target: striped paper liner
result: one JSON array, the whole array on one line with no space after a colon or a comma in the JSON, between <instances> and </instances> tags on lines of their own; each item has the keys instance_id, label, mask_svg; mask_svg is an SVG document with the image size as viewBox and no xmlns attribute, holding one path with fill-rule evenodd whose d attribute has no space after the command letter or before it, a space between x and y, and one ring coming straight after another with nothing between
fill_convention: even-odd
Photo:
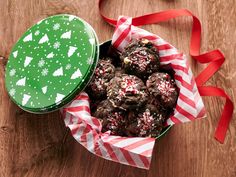
<instances>
[{"instance_id":1,"label":"striped paper liner","mask_svg":"<svg viewBox=\"0 0 236 177\"><path fill-rule=\"evenodd\" d=\"M101 132L102 126L99 120L90 114L89 96L83 91L79 96L72 101L69 105L61 110L63 114L65 125L69 127L74 138L87 149L94 154L106 159L140 168L149 169L153 150L155 142L155 138L129 137L111 136L109 132L103 133ZM118 21L112 40L112 45L120 51L122 51L127 44L133 39L145 38L151 41L159 51L161 64L170 64L175 72L174 77L179 90L179 95L174 113L166 122L167 125L172 125L178 123L188 122L205 116L205 109L197 88L192 72L185 55L181 53L174 47L158 36L142 29L131 25L132 23L132 18L121 16Z\"/></svg>"}]
</instances>

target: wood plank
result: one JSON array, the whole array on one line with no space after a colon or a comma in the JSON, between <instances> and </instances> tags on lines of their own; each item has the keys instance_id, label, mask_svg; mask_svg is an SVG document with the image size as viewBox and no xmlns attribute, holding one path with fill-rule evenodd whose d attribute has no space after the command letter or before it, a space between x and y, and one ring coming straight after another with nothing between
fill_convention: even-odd
<instances>
[{"instance_id":1,"label":"wood plank","mask_svg":"<svg viewBox=\"0 0 236 177\"><path fill-rule=\"evenodd\" d=\"M223 106L224 100L210 97L204 98L204 102L208 111L207 118L190 123L174 126L166 136L156 142L152 163L149 171L139 169L108 161L95 156L90 153L73 139L58 113L59 112L43 115L35 115L24 112L9 100L4 85L4 70L3 61L0 60L0 172L0 176L73 176L106 177L110 176L135 177L144 176L151 177L155 176L168 177L172 176L179 177L236 177L236 171L236 117L234 116L229 128L225 143L222 145L215 141L213 137L220 113ZM116 18L121 14L131 16L135 16L166 9L187 8L200 18L203 28L202 51L220 48L226 56L226 61L221 70L209 81L209 85L216 85L225 89L235 102L236 84L236 51L236 9L234 0L205 1L201 0L194 1L188 0L162 0L158 1L154 0L145 1L141 0L108 0L103 9L106 15ZM32 1L18 0L5 0L0 2L1 11L0 20L0 55L8 56L13 45L26 29L39 20L50 15L61 13L68 13L77 15L89 22L94 28L101 42L111 38L114 28L105 23L98 14L98 8L95 0L90 1L82 0L78 1L68 0L36 0ZM191 18L179 18L169 22L142 27L159 35L171 43L184 53L188 54L191 23ZM195 75L205 68L190 59L191 66Z\"/></svg>"}]
</instances>

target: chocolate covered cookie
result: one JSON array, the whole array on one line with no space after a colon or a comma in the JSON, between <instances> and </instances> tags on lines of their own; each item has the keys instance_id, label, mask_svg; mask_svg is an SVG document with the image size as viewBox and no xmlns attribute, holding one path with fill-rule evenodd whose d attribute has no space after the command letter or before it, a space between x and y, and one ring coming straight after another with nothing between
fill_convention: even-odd
<instances>
[{"instance_id":1,"label":"chocolate covered cookie","mask_svg":"<svg viewBox=\"0 0 236 177\"><path fill-rule=\"evenodd\" d=\"M115 67L111 64L111 60L107 59L108 60L99 60L98 64L95 70L93 77L86 90L87 90L88 94L94 99L94 98L96 99L105 98L106 96L106 92L107 86L109 82L115 75Z\"/></svg>"},{"instance_id":2,"label":"chocolate covered cookie","mask_svg":"<svg viewBox=\"0 0 236 177\"><path fill-rule=\"evenodd\" d=\"M159 58L158 52L151 42L149 40L145 39L139 39L141 40L136 40L131 43L126 47L125 48L121 55L122 66L125 70L127 74L132 74L137 76L143 79L147 79L148 76L157 71L158 71L160 63Z\"/></svg>"},{"instance_id":3,"label":"chocolate covered cookie","mask_svg":"<svg viewBox=\"0 0 236 177\"><path fill-rule=\"evenodd\" d=\"M107 96L109 100L113 105L115 107L126 110L129 109L134 109L144 105L147 101L147 97L146 88L142 80L137 77L133 75L122 74L118 76L116 76L110 81L108 86L107 89Z\"/></svg>"},{"instance_id":4,"label":"chocolate covered cookie","mask_svg":"<svg viewBox=\"0 0 236 177\"><path fill-rule=\"evenodd\" d=\"M95 113L92 115L98 118L102 119L108 116L108 114L113 112L117 110L118 109L114 107L109 100L106 99L106 100L101 101L97 106Z\"/></svg>"},{"instance_id":5,"label":"chocolate covered cookie","mask_svg":"<svg viewBox=\"0 0 236 177\"><path fill-rule=\"evenodd\" d=\"M102 131L103 133L109 130L110 130L110 134L113 135L117 135L122 136L124 135L125 125L126 120L125 115L122 111L116 111L111 113L105 118L103 118L102 123Z\"/></svg>"},{"instance_id":6,"label":"chocolate covered cookie","mask_svg":"<svg viewBox=\"0 0 236 177\"><path fill-rule=\"evenodd\" d=\"M178 96L178 90L174 80L172 79L170 75L166 73L162 73L156 72L150 76L146 82L146 85L149 92L151 96L153 96L160 105L165 108L174 108L176 104Z\"/></svg>"},{"instance_id":7,"label":"chocolate covered cookie","mask_svg":"<svg viewBox=\"0 0 236 177\"><path fill-rule=\"evenodd\" d=\"M126 128L126 134L129 136L148 137L157 137L160 133L163 127L163 122L165 121L166 117L159 109L152 105L148 104L148 106L147 104L143 110L142 108L140 112L133 112L129 114L129 119L128 117L129 122L128 126Z\"/></svg>"},{"instance_id":8,"label":"chocolate covered cookie","mask_svg":"<svg viewBox=\"0 0 236 177\"><path fill-rule=\"evenodd\" d=\"M106 132L106 131L110 130L112 135L123 135L124 133L125 124L126 120L126 114L124 110L121 110L117 108L113 107L109 100L105 100L101 102L98 104L97 109L93 116L97 117L98 118L102 121L102 132Z\"/></svg>"}]
</instances>

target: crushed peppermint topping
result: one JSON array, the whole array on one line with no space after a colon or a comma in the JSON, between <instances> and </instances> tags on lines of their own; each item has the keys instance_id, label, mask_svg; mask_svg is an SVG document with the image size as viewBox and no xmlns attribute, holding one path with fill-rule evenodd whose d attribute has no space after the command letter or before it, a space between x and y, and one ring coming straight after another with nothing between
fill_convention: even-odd
<instances>
[{"instance_id":1,"label":"crushed peppermint topping","mask_svg":"<svg viewBox=\"0 0 236 177\"><path fill-rule=\"evenodd\" d=\"M139 130L140 137L141 136L146 136L147 134L148 133L157 127L157 124L155 124L159 122L163 119L163 115L162 114L152 113L151 113L149 109L147 109L141 114L140 114L138 119L137 120L137 127Z\"/></svg>"},{"instance_id":2,"label":"crushed peppermint topping","mask_svg":"<svg viewBox=\"0 0 236 177\"><path fill-rule=\"evenodd\" d=\"M154 118L151 114L149 110L147 109L138 120L138 122L137 127L138 127L140 131L140 135L143 136L141 135L146 135L149 130L151 130L151 129L154 125Z\"/></svg>"},{"instance_id":3,"label":"crushed peppermint topping","mask_svg":"<svg viewBox=\"0 0 236 177\"><path fill-rule=\"evenodd\" d=\"M121 128L122 124L124 124L125 121L124 118L120 112L112 112L114 113L110 113L107 118L108 124L107 122L106 128L109 130L111 130L111 134L116 134L119 129Z\"/></svg>"},{"instance_id":4,"label":"crushed peppermint topping","mask_svg":"<svg viewBox=\"0 0 236 177\"><path fill-rule=\"evenodd\" d=\"M164 81L162 80L158 85L158 89L160 90L162 94L168 97L168 95L169 97L174 90L175 92L175 89L171 83L170 81Z\"/></svg>"},{"instance_id":5,"label":"crushed peppermint topping","mask_svg":"<svg viewBox=\"0 0 236 177\"><path fill-rule=\"evenodd\" d=\"M101 91L102 89L103 91L104 85L106 88L105 82L106 84L106 80L105 80L101 78L96 78L93 83L95 83L91 85L93 90L97 90L97 89Z\"/></svg>"},{"instance_id":6,"label":"crushed peppermint topping","mask_svg":"<svg viewBox=\"0 0 236 177\"><path fill-rule=\"evenodd\" d=\"M138 89L137 88L138 84L135 79L136 78L130 77L123 77L122 80L121 84L120 82L121 86L121 89L119 89L119 94L120 96L124 96L128 93L130 93L134 95L139 93Z\"/></svg>"},{"instance_id":7,"label":"crushed peppermint topping","mask_svg":"<svg viewBox=\"0 0 236 177\"><path fill-rule=\"evenodd\" d=\"M160 95L164 102L172 102L175 97L176 96L173 96L176 91L176 86L175 88L174 80L170 78L170 76L166 73L156 73L151 76L150 77L147 82L147 87L149 87L149 91L155 95L156 94Z\"/></svg>"},{"instance_id":8,"label":"crushed peppermint topping","mask_svg":"<svg viewBox=\"0 0 236 177\"><path fill-rule=\"evenodd\" d=\"M107 73L108 69L109 68L96 68L95 73L96 76L101 76L106 73Z\"/></svg>"}]
</instances>

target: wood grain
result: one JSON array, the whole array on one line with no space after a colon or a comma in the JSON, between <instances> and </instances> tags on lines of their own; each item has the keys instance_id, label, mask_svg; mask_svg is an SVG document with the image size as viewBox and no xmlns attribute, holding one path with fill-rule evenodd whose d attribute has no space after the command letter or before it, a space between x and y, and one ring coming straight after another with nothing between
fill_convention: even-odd
<instances>
[{"instance_id":1,"label":"wood grain","mask_svg":"<svg viewBox=\"0 0 236 177\"><path fill-rule=\"evenodd\" d=\"M229 128L225 143L222 145L215 141L213 136L224 101L219 98L208 97L203 99L208 111L207 118L190 123L175 126L166 136L156 142L152 164L149 171L139 169L104 160L93 155L74 140L64 125L63 121L57 112L44 115L35 115L24 112L9 100L4 85L4 61L0 59L0 173L0 177L19 176L50 176L108 177L112 176L123 177L139 177L143 176L150 177L158 176L163 177L236 177L236 117L234 116ZM150 0L146 1L140 0L107 0L103 8L106 15L116 18L121 14L135 16L166 9L181 8L188 8L201 20L203 28L202 45L202 51L220 48L226 56L226 61L222 68L207 84L216 85L225 89L235 102L236 86L236 39L236 0L206 0L199 0L195 1L189 0ZM1 9L0 22L0 54L7 57L13 45L26 29L39 20L50 15L61 13L68 13L77 15L89 22L94 28L101 42L111 38L114 29L103 21L98 14L98 9L95 0L60 0L0 0ZM142 27L161 36L188 55L189 43L189 37L191 29L191 18L179 18L170 22ZM204 67L189 59L195 75Z\"/></svg>"}]
</instances>

